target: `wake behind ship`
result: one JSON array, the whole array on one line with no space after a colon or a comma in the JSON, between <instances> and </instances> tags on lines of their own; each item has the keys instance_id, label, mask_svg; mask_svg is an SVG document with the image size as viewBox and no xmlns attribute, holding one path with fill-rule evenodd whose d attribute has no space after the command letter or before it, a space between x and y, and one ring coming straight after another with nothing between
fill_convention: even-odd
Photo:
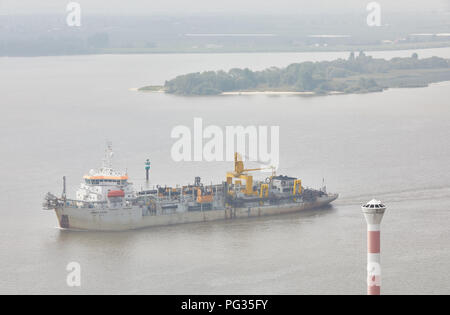
<instances>
[{"instance_id":1,"label":"wake behind ship","mask_svg":"<svg viewBox=\"0 0 450 315\"><path fill-rule=\"evenodd\" d=\"M112 231L136 229L155 226L223 220L284 214L325 206L338 198L338 194L327 193L325 187L319 190L304 188L300 179L286 176L277 176L273 170L272 175L261 181L253 181L253 177L249 173L260 169L246 169L239 154L235 154L235 170L226 174L226 181L215 185L203 185L199 177L195 177L194 184L178 187L158 187L152 190L135 191L126 173L120 173L112 168L112 146L108 144L101 169L91 170L82 183L76 193L76 199L67 199L64 185L62 197L57 197L49 192L45 197L44 209L55 211L61 228L66 229Z\"/></svg>"}]
</instances>

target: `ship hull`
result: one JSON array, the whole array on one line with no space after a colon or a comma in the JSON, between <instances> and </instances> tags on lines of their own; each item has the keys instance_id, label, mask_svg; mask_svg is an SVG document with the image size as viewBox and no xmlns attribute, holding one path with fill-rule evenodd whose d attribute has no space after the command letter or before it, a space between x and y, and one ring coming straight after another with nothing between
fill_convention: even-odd
<instances>
[{"instance_id":1,"label":"ship hull","mask_svg":"<svg viewBox=\"0 0 450 315\"><path fill-rule=\"evenodd\" d=\"M141 207L133 207L113 209L96 209L65 207L59 207L55 209L56 214L61 228L77 230L106 231L118 231L138 229L150 227L214 221L277 215L292 213L323 207L338 198L338 194L332 194L319 197L314 202L289 203L291 204L238 208L230 208L215 210L179 212L170 214L154 215L143 215Z\"/></svg>"}]
</instances>

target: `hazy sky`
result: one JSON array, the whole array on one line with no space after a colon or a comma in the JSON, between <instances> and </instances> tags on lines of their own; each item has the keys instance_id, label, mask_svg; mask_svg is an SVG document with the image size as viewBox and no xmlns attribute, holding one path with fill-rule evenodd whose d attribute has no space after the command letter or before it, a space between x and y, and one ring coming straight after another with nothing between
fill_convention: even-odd
<instances>
[{"instance_id":1,"label":"hazy sky","mask_svg":"<svg viewBox=\"0 0 450 315\"><path fill-rule=\"evenodd\" d=\"M128 15L143 15L166 14L170 13L177 14L220 13L292 14L308 12L356 11L365 10L366 5L372 0L146 0L76 0L81 6L83 14ZM21 14L45 14L49 13L58 14L65 11L65 7L71 1L65 0L0 0L0 15ZM419 13L426 11L450 10L450 0L378 0L383 10L390 11L415 11Z\"/></svg>"}]
</instances>

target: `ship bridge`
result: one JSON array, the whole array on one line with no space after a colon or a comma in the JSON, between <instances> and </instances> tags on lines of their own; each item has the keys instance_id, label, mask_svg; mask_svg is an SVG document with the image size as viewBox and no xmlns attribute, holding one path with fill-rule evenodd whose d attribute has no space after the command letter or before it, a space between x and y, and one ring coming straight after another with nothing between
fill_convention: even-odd
<instances>
[{"instance_id":1,"label":"ship bridge","mask_svg":"<svg viewBox=\"0 0 450 315\"><path fill-rule=\"evenodd\" d=\"M95 169L90 170L88 175L83 176L84 182L82 183L77 191L77 200L90 201L103 201L107 199L107 194L113 190L123 190L125 193L125 198L133 198L134 196L132 184L128 182L128 174L119 172L113 169L112 162L113 151L112 150L112 144L108 143L105 152L105 156L102 162L101 168L94 170Z\"/></svg>"},{"instance_id":2,"label":"ship bridge","mask_svg":"<svg viewBox=\"0 0 450 315\"><path fill-rule=\"evenodd\" d=\"M94 176L85 175L87 176L82 177L85 179L85 183L89 185L127 185L128 175L116 176L92 175Z\"/></svg>"}]
</instances>

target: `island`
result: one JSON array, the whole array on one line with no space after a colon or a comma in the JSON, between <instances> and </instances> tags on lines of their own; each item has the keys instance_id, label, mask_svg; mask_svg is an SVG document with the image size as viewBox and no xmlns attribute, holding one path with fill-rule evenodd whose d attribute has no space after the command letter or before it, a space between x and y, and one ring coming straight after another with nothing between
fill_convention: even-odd
<instances>
[{"instance_id":1,"label":"island","mask_svg":"<svg viewBox=\"0 0 450 315\"><path fill-rule=\"evenodd\" d=\"M293 94L316 95L360 93L380 92L388 88L400 88L425 87L432 83L450 80L450 59L434 57L420 59L416 52L407 58L378 59L361 52L356 56L353 51L348 58L329 61L293 63L284 68L273 67L260 71L253 71L247 68L243 69L235 68L228 71L207 71L180 75L168 81L162 86L145 86L137 90L142 91L156 91L185 96L194 95L255 94L259 93L274 94Z\"/></svg>"}]
</instances>

